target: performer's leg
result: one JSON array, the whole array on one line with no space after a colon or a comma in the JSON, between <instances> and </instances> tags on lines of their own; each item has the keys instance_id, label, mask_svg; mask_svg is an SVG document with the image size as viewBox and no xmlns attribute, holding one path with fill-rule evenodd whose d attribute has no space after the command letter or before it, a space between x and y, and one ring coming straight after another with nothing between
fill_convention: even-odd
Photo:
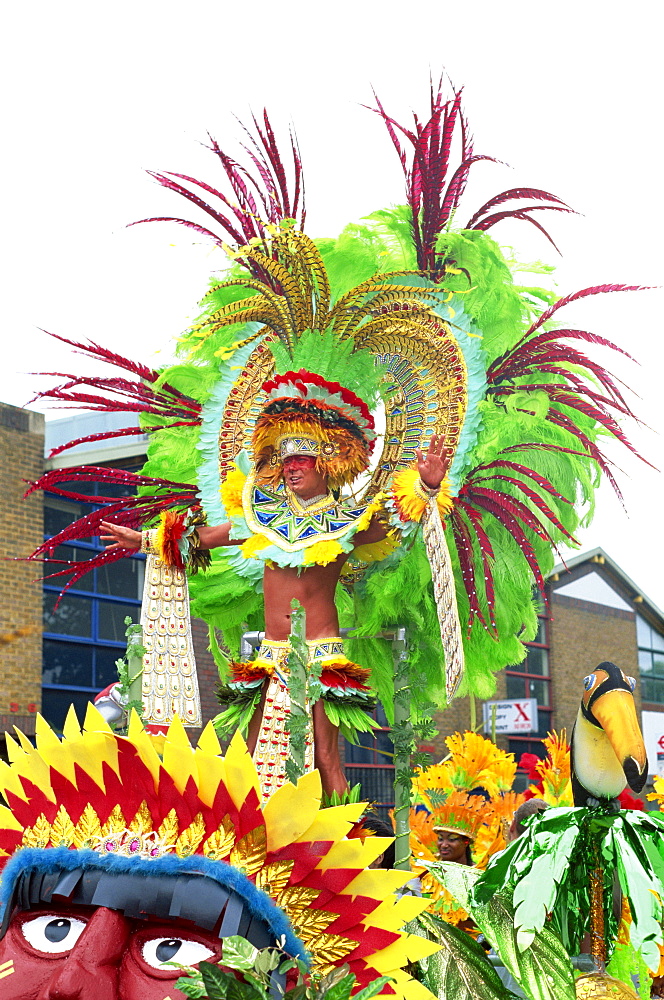
<instances>
[{"instance_id":1,"label":"performer's leg","mask_svg":"<svg viewBox=\"0 0 664 1000\"><path fill-rule=\"evenodd\" d=\"M335 791L341 795L347 790L348 785L340 759L338 741L338 727L333 725L327 717L323 701L319 699L313 707L314 745L314 764L320 773L324 792L329 796Z\"/></svg>"},{"instance_id":2,"label":"performer's leg","mask_svg":"<svg viewBox=\"0 0 664 1000\"><path fill-rule=\"evenodd\" d=\"M250 720L247 731L247 745L250 755L254 753L261 726L268 684L264 683L262 688L260 700Z\"/></svg>"}]
</instances>

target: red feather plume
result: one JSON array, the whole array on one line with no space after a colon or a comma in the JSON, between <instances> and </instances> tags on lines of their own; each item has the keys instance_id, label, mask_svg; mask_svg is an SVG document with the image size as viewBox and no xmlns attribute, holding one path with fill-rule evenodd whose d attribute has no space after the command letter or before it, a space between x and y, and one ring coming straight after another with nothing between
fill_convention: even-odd
<instances>
[{"instance_id":1,"label":"red feather plume","mask_svg":"<svg viewBox=\"0 0 664 1000\"><path fill-rule=\"evenodd\" d=\"M453 90L452 97L444 101L441 79L436 90L432 81L430 89L430 115L424 123L414 114L414 126L411 130L388 115L374 91L376 107L369 108L381 116L398 156L406 178L406 197L412 212L413 237L419 268L439 276L442 272L444 261L436 249L438 238L448 225L462 198L472 165L480 161L500 162L493 157L473 153L473 141L468 132L468 124L461 107L462 90ZM536 210L547 209L566 212L574 211L556 196L537 188L512 188L495 196L483 205L470 219L465 228L485 230L504 219L511 218L529 222L534 225L555 245L545 228L528 213ZM524 199L556 203L522 206L491 214L492 210L507 201ZM448 179L454 142L459 146L459 164ZM412 156L407 155L408 145L412 146Z\"/></svg>"},{"instance_id":2,"label":"red feather plume","mask_svg":"<svg viewBox=\"0 0 664 1000\"><path fill-rule=\"evenodd\" d=\"M229 193L188 175L178 173L147 171L162 186L185 198L215 222L221 234L188 220L171 217L155 217L139 220L131 225L145 222L170 221L189 227L223 246L228 238L238 249L252 240L261 240L264 254L271 255L266 227L292 218L301 230L306 218L301 158L294 133L290 131L291 178L279 149L268 114L264 112L262 125L253 117L254 133L244 126L251 145L242 147L251 161L252 170L248 169L229 156L210 135L210 148L219 161ZM274 279L255 261L239 259L254 277L276 288ZM199 195L199 190L217 201L212 203Z\"/></svg>"},{"instance_id":3,"label":"red feather plume","mask_svg":"<svg viewBox=\"0 0 664 1000\"><path fill-rule=\"evenodd\" d=\"M91 511L45 541L27 557L27 561L42 561L65 566L44 577L48 579L70 575L55 604L76 582L93 569L133 554L133 550L105 550L94 554L90 559L73 562L51 559L50 555L57 547L70 541L84 539L99 535L101 522L109 520L138 530L153 521L164 511L183 511L197 506L198 496L196 486L149 477L127 471L104 467L80 466L49 471L37 481L28 485L26 497L37 490L45 490L76 501L102 504L99 508ZM63 486L77 482L98 482L127 488L133 492L151 490L141 496L91 496Z\"/></svg>"},{"instance_id":4,"label":"red feather plume","mask_svg":"<svg viewBox=\"0 0 664 1000\"><path fill-rule=\"evenodd\" d=\"M71 404L60 408L84 408L94 412L118 412L153 415L159 420L171 421L141 427L137 425L103 432L76 439L53 449L49 455L49 459L79 444L144 433L180 426L199 426L201 419L201 406L196 400L184 394L167 382L161 383L158 388L152 388L161 376L159 372L108 350L91 341L84 345L56 334L48 334L74 347L76 353L82 353L104 363L111 364L138 376L141 381L134 381L122 378L83 377L59 372L37 373L70 380L63 384L36 394L30 402L42 399ZM79 385L99 390L110 395L91 394L81 391Z\"/></svg>"},{"instance_id":5,"label":"red feather plume","mask_svg":"<svg viewBox=\"0 0 664 1000\"><path fill-rule=\"evenodd\" d=\"M468 632L476 619L495 636L495 594L492 569L493 550L482 520L488 515L496 519L512 536L520 548L533 574L536 583L546 602L545 582L540 570L535 550L528 531L555 547L553 528L574 543L574 537L564 526L547 497L571 506L572 501L557 491L547 478L524 465L500 456L495 461L476 467L461 489L449 518L457 551L463 581L469 600ZM524 445L505 449L499 456L531 447ZM477 572L478 556L482 566L482 579ZM507 492L501 483L506 483L511 489Z\"/></svg>"},{"instance_id":6,"label":"red feather plume","mask_svg":"<svg viewBox=\"0 0 664 1000\"><path fill-rule=\"evenodd\" d=\"M607 476L619 498L621 494L606 457L585 430L578 427L574 419L574 413L589 418L626 446L636 456L650 465L631 444L616 418L616 413L635 418L614 378L600 365L565 341L576 340L607 347L629 357L627 353L605 338L577 329L542 330L543 325L555 317L559 309L572 302L592 295L611 292L640 290L640 286L608 284L586 288L561 298L544 311L532 324L515 346L492 363L487 372L488 395L499 401L516 393L543 392L549 397L550 405L545 419L568 432L585 451L579 452L572 448L562 450L572 454L584 454L596 463ZM605 395L597 390L597 384L605 391ZM554 377L556 381L546 381L547 376ZM517 409L527 410L526 405Z\"/></svg>"}]
</instances>

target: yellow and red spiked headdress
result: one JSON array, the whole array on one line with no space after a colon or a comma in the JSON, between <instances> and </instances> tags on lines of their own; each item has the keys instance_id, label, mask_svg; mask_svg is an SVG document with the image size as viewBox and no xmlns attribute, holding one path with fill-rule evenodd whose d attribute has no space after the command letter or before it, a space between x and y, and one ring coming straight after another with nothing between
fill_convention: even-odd
<instances>
[{"instance_id":1,"label":"yellow and red spiked headdress","mask_svg":"<svg viewBox=\"0 0 664 1000\"><path fill-rule=\"evenodd\" d=\"M313 971L324 973L345 962L356 976L358 990L382 974L394 978L388 992L415 1000L432 997L404 971L404 965L437 949L399 929L425 908L427 902L410 896L397 899L394 894L410 874L367 869L369 864L385 849L385 839L347 840L345 836L364 809L358 804L320 810L321 784L317 772L306 775L296 786L286 785L261 807L257 773L241 738L236 735L223 758L212 726L208 726L193 749L179 720L171 723L160 754L135 715L126 737L115 735L91 706L81 731L72 709L61 741L40 718L36 749L19 733L19 744L8 740L11 763L1 768L0 785L9 807L0 807L0 862L5 859L2 895L5 910L15 905L14 889L25 874L82 871L205 878L240 897L252 916L261 919L276 939L286 933L288 950L311 952Z\"/></svg>"}]
</instances>

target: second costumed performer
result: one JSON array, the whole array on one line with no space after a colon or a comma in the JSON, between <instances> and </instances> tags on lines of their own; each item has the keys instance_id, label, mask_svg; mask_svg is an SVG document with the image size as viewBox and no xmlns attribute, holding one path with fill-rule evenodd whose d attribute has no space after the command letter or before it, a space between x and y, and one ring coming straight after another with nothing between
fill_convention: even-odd
<instances>
[{"instance_id":1,"label":"second costumed performer","mask_svg":"<svg viewBox=\"0 0 664 1000\"><path fill-rule=\"evenodd\" d=\"M308 738L306 766L319 768L325 793L343 792L348 788L338 750L338 728L352 738L358 729L370 730L371 723L360 707L372 707L373 697L366 683L370 671L346 658L334 599L336 587L348 556L361 547L363 560L382 557L396 545L395 532L387 520L396 510L400 520L419 519L432 496L445 508L445 493L440 492L448 461L442 439L433 434L427 452L417 451L418 479L410 469L395 476L393 489L367 503L339 495L367 467L375 436L373 419L366 403L353 390L304 369L271 378L262 388L268 399L255 425L252 442L254 462L243 451L222 486L222 501L232 520L217 526L202 525L185 535L190 546L207 550L224 546L242 546L243 555L263 560L265 635L256 660L232 664L229 691L242 711L235 706L220 719L247 729L249 750L260 765L268 769L275 788L284 781L285 724L290 706L288 683L292 601L300 602L306 613L306 641L309 663L319 667L323 698L313 705L313 738ZM102 523L108 548L141 549L168 561L168 545L185 537L184 520L141 532L109 522ZM346 363L373 403L379 398L378 384L381 374L369 352L355 350ZM340 687L344 697L334 697Z\"/></svg>"}]
</instances>

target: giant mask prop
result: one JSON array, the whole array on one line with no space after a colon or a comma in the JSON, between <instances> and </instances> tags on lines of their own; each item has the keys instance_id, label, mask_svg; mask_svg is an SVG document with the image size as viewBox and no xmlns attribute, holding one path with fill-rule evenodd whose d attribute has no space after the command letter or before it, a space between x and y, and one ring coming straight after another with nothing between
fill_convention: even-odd
<instances>
[{"instance_id":1,"label":"giant mask prop","mask_svg":"<svg viewBox=\"0 0 664 1000\"><path fill-rule=\"evenodd\" d=\"M0 989L3 1000L177 1000L183 995L174 985L181 972L168 962L191 966L202 960L223 964L224 937L239 934L260 948L279 942L287 953L310 959L312 971L324 973L345 962L356 976L357 991L382 974L394 977L387 991L403 998L431 996L403 970L406 964L436 950L432 944L399 929L426 907L426 900L393 895L410 874L367 868L387 847L386 838L344 839L364 808L356 804L321 810L319 774L307 774L296 786L286 785L261 807L258 777L242 739L236 736L224 757L210 725L193 749L177 719L157 746L134 716L127 737L115 735L91 706L82 731L72 711L61 740L40 719L36 749L19 733L20 744L10 741L11 764L3 767L0 783L8 807L0 807L0 848L3 860Z\"/></svg>"}]
</instances>

